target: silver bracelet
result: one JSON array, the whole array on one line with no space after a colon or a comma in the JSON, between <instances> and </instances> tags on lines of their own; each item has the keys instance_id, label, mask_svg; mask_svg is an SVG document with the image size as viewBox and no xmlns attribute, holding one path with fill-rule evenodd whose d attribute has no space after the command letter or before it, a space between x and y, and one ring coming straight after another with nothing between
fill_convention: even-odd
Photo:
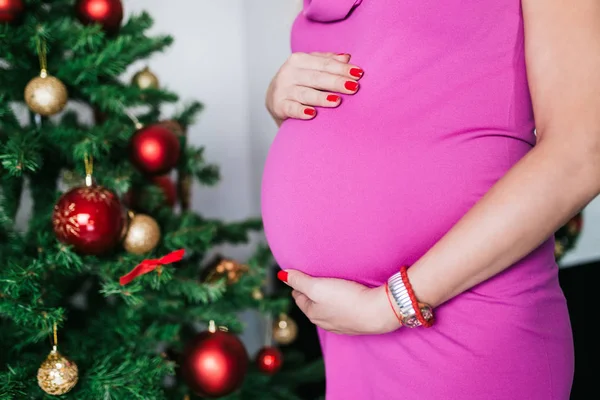
<instances>
[{"instance_id":1,"label":"silver bracelet","mask_svg":"<svg viewBox=\"0 0 600 400\"><path fill-rule=\"evenodd\" d=\"M401 273L397 272L388 279L388 286L393 297L400 309L400 312L403 318L408 318L417 314L413 306L407 289L402 279Z\"/></svg>"},{"instance_id":2,"label":"silver bracelet","mask_svg":"<svg viewBox=\"0 0 600 400\"><path fill-rule=\"evenodd\" d=\"M403 280L400 271L390 277L388 280L388 287L392 296L397 304L399 305L402 321L402 325L413 329L422 325L413 306L412 301ZM418 305L423 319L428 322L426 326L431 327L434 319L432 308L428 305L419 303Z\"/></svg>"}]
</instances>

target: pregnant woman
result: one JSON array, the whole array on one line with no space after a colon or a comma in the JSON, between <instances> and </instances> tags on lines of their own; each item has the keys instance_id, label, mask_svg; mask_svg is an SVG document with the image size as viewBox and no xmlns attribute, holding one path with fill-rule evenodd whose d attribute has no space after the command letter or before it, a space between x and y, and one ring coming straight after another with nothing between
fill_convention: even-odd
<instances>
[{"instance_id":1,"label":"pregnant woman","mask_svg":"<svg viewBox=\"0 0 600 400\"><path fill-rule=\"evenodd\" d=\"M280 127L265 165L262 192L262 208L267 239L281 269L278 276L292 287L295 302L318 328L326 369L326 400L568 400L573 374L573 347L567 307L557 279L553 233L600 193L600 1L583 0L573 3L562 0L307 0L292 29L292 54L270 85L266 105Z\"/></svg>"}]
</instances>

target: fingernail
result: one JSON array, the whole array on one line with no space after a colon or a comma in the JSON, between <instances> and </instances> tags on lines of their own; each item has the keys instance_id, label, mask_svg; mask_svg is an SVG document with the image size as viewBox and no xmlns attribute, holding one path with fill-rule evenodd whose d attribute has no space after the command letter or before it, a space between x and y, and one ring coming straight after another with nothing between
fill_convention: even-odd
<instances>
[{"instance_id":1,"label":"fingernail","mask_svg":"<svg viewBox=\"0 0 600 400\"><path fill-rule=\"evenodd\" d=\"M314 116L316 112L315 111L315 110L310 108L306 108L305 107L304 112L305 115Z\"/></svg>"},{"instance_id":2,"label":"fingernail","mask_svg":"<svg viewBox=\"0 0 600 400\"><path fill-rule=\"evenodd\" d=\"M356 91L358 88L358 83L353 81L346 81L345 86L346 89L352 91Z\"/></svg>"},{"instance_id":3,"label":"fingernail","mask_svg":"<svg viewBox=\"0 0 600 400\"><path fill-rule=\"evenodd\" d=\"M280 270L277 274L277 278L283 282L287 283L288 277L288 272L286 271Z\"/></svg>"},{"instance_id":4,"label":"fingernail","mask_svg":"<svg viewBox=\"0 0 600 400\"><path fill-rule=\"evenodd\" d=\"M362 69L358 68L351 68L349 72L350 74L351 75L358 78L363 77L361 76L365 73L364 72Z\"/></svg>"},{"instance_id":5,"label":"fingernail","mask_svg":"<svg viewBox=\"0 0 600 400\"><path fill-rule=\"evenodd\" d=\"M337 55L342 56L347 55L347 53L342 53L344 52L340 53L337 53Z\"/></svg>"},{"instance_id":6,"label":"fingernail","mask_svg":"<svg viewBox=\"0 0 600 400\"><path fill-rule=\"evenodd\" d=\"M340 96L331 94L329 95L328 95L326 99L331 102L338 102L340 100Z\"/></svg>"}]
</instances>

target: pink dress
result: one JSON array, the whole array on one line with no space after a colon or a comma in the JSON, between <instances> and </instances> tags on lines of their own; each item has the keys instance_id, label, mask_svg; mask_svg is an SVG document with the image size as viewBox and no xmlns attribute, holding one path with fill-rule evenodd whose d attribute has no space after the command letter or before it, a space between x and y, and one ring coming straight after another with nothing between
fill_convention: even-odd
<instances>
[{"instance_id":1,"label":"pink dress","mask_svg":"<svg viewBox=\"0 0 600 400\"><path fill-rule=\"evenodd\" d=\"M520 0L307 0L292 29L293 52L349 52L354 63L366 70L358 94L344 97L339 109L319 109L314 121L286 120L273 143L263 173L262 208L267 240L281 268L297 269L314 276L342 278L370 286L382 285L401 265L414 263L460 219L509 169L535 145L534 122L525 69L523 20ZM432 329L401 329L386 335L344 336L319 330L326 369L326 400L568 400L573 374L573 344L566 302L558 283L552 238L504 272L445 303L437 309L437 323Z\"/></svg>"}]
</instances>

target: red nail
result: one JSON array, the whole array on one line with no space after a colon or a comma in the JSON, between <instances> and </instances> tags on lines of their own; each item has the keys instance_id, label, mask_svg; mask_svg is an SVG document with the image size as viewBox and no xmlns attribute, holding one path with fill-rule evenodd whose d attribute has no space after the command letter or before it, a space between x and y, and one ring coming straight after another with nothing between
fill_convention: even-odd
<instances>
[{"instance_id":1,"label":"red nail","mask_svg":"<svg viewBox=\"0 0 600 400\"><path fill-rule=\"evenodd\" d=\"M283 282L286 282L287 284L288 276L288 272L281 270L277 273L277 278Z\"/></svg>"},{"instance_id":2,"label":"red nail","mask_svg":"<svg viewBox=\"0 0 600 400\"><path fill-rule=\"evenodd\" d=\"M352 91L356 91L358 88L358 83L353 81L346 81L345 86L346 89Z\"/></svg>"},{"instance_id":3,"label":"red nail","mask_svg":"<svg viewBox=\"0 0 600 400\"><path fill-rule=\"evenodd\" d=\"M326 99L331 102L338 102L340 100L340 96L332 94L329 94Z\"/></svg>"},{"instance_id":4,"label":"red nail","mask_svg":"<svg viewBox=\"0 0 600 400\"><path fill-rule=\"evenodd\" d=\"M349 72L350 74L351 75L358 78L363 77L361 76L365 73L364 72L362 69L358 68L351 68Z\"/></svg>"},{"instance_id":5,"label":"red nail","mask_svg":"<svg viewBox=\"0 0 600 400\"><path fill-rule=\"evenodd\" d=\"M337 53L337 55L341 56L346 55L348 54L346 53Z\"/></svg>"},{"instance_id":6,"label":"red nail","mask_svg":"<svg viewBox=\"0 0 600 400\"><path fill-rule=\"evenodd\" d=\"M305 107L304 112L305 115L314 116L316 112L315 111L314 109L306 108Z\"/></svg>"}]
</instances>

